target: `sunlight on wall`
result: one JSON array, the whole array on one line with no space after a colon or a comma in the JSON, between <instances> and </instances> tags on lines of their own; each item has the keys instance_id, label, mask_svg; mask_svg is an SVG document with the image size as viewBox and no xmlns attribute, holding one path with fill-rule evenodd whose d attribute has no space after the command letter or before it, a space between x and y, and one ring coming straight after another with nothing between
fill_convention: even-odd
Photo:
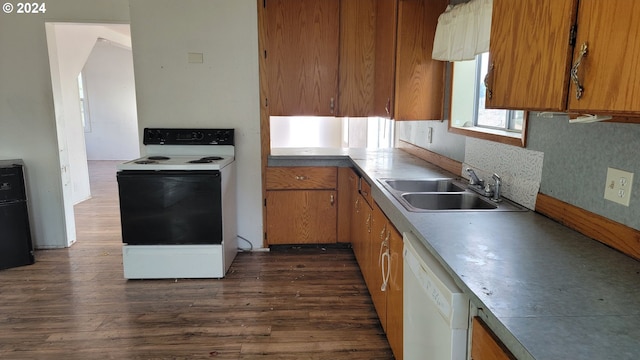
<instances>
[{"instance_id":1,"label":"sunlight on wall","mask_svg":"<svg viewBox=\"0 0 640 360\"><path fill-rule=\"evenodd\" d=\"M273 116L270 118L271 142L271 148L296 147L333 148L387 148L392 146L393 140L394 123L392 120L373 117L348 118L324 117Z\"/></svg>"}]
</instances>

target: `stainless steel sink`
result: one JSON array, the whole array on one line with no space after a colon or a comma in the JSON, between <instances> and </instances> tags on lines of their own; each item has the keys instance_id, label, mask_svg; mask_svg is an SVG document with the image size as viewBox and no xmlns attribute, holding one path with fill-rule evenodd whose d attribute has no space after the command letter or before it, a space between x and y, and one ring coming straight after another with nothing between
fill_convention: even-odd
<instances>
[{"instance_id":1,"label":"stainless steel sink","mask_svg":"<svg viewBox=\"0 0 640 360\"><path fill-rule=\"evenodd\" d=\"M474 209L478 210L483 209L496 209L498 206L494 203L484 200L480 197L471 193L406 193L401 196L411 207L424 210L470 210Z\"/></svg>"},{"instance_id":2,"label":"stainless steel sink","mask_svg":"<svg viewBox=\"0 0 640 360\"><path fill-rule=\"evenodd\" d=\"M470 192L454 193L415 193L404 193L400 195L399 199L409 211L420 212L426 212L433 211L437 212L446 211L526 211L526 209L506 200L497 203Z\"/></svg>"},{"instance_id":3,"label":"stainless steel sink","mask_svg":"<svg viewBox=\"0 0 640 360\"><path fill-rule=\"evenodd\" d=\"M454 183L452 179L442 178L444 179L380 179L380 182L389 189L402 192L464 192L465 190L464 185Z\"/></svg>"},{"instance_id":4,"label":"stainless steel sink","mask_svg":"<svg viewBox=\"0 0 640 360\"><path fill-rule=\"evenodd\" d=\"M408 210L414 212L440 212L463 211L527 211L527 209L507 200L503 200L500 202L494 202L487 198L466 190L465 184L454 179L448 178L418 179L406 179L384 178L378 181Z\"/></svg>"}]
</instances>

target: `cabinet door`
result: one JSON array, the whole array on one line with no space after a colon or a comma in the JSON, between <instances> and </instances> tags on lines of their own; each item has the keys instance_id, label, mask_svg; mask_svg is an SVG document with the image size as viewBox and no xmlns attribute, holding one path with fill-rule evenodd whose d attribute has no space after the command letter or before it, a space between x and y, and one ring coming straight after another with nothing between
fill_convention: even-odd
<instances>
[{"instance_id":1,"label":"cabinet door","mask_svg":"<svg viewBox=\"0 0 640 360\"><path fill-rule=\"evenodd\" d=\"M394 83L395 75L397 18L398 0L376 0L376 7L375 57L374 90L374 98L373 115L386 118L391 118L393 113L394 103Z\"/></svg>"},{"instance_id":2,"label":"cabinet door","mask_svg":"<svg viewBox=\"0 0 640 360\"><path fill-rule=\"evenodd\" d=\"M267 191L266 204L267 239L268 245L284 244L336 243L337 230L336 191L330 190L288 190L284 191Z\"/></svg>"},{"instance_id":3,"label":"cabinet door","mask_svg":"<svg viewBox=\"0 0 640 360\"><path fill-rule=\"evenodd\" d=\"M372 213L371 209L362 196L363 195L358 194L354 203L355 205L355 219L352 230L352 245L355 256L361 270L361 272L366 281L371 267L369 261L371 225L372 223Z\"/></svg>"},{"instance_id":4,"label":"cabinet door","mask_svg":"<svg viewBox=\"0 0 640 360\"><path fill-rule=\"evenodd\" d=\"M388 230L390 233L389 240L390 262L389 260L390 268L389 281L387 287L387 337L396 360L403 360L403 239L401 234L389 223Z\"/></svg>"},{"instance_id":5,"label":"cabinet door","mask_svg":"<svg viewBox=\"0 0 640 360\"><path fill-rule=\"evenodd\" d=\"M341 0L340 27L340 47L338 116L366 117L372 113L374 97L373 92L374 88L375 42L375 4L376 0Z\"/></svg>"},{"instance_id":6,"label":"cabinet door","mask_svg":"<svg viewBox=\"0 0 640 360\"><path fill-rule=\"evenodd\" d=\"M365 278L375 308L384 331L387 332L387 296L386 287L383 291L382 287L384 280L383 276L388 271L388 256L383 254L389 252L388 242L388 238L390 234L388 230L388 221L384 213L380 210L378 206L374 204L373 208L372 225L369 252L369 268Z\"/></svg>"},{"instance_id":7,"label":"cabinet door","mask_svg":"<svg viewBox=\"0 0 640 360\"><path fill-rule=\"evenodd\" d=\"M640 113L640 76L639 70L640 44L638 37L640 33L640 2L636 0L610 0L606 1L588 0L579 0L576 45L573 53L574 63L578 60L582 45L587 44L587 54L582 60L577 72L579 80L584 89L580 99L576 99L576 85L571 81L568 110L574 112L600 112L623 115L631 112Z\"/></svg>"},{"instance_id":8,"label":"cabinet door","mask_svg":"<svg viewBox=\"0 0 640 360\"><path fill-rule=\"evenodd\" d=\"M571 49L569 42L571 27L575 19L577 0L522 0L515 2L511 0L494 0L492 17L488 82L486 101L486 108L526 109L548 111L563 111L566 107L571 56ZM607 7L612 6L606 1Z\"/></svg>"},{"instance_id":9,"label":"cabinet door","mask_svg":"<svg viewBox=\"0 0 640 360\"><path fill-rule=\"evenodd\" d=\"M337 210L338 212L337 217L338 221L337 236L337 242L344 243L351 243L351 237L350 239L351 231L350 229L352 221L352 187L351 182L352 174L356 176L352 168L340 167L338 170L338 178L337 187L338 195Z\"/></svg>"},{"instance_id":10,"label":"cabinet door","mask_svg":"<svg viewBox=\"0 0 640 360\"><path fill-rule=\"evenodd\" d=\"M395 120L439 120L443 118L445 63L431 59L434 38L438 17L447 7L449 0L400 0L398 14L395 96Z\"/></svg>"},{"instance_id":11,"label":"cabinet door","mask_svg":"<svg viewBox=\"0 0 640 360\"><path fill-rule=\"evenodd\" d=\"M515 359L515 358L494 335L478 317L473 317L472 330L471 357L472 360L504 360Z\"/></svg>"},{"instance_id":12,"label":"cabinet door","mask_svg":"<svg viewBox=\"0 0 640 360\"><path fill-rule=\"evenodd\" d=\"M349 177L349 186L351 197L350 196L351 204L351 210L350 239L355 257L360 267L363 265L360 262L360 244L357 240L360 238L361 228L360 224L365 222L361 219L362 215L362 211L363 201L358 191L358 185L359 177L353 170Z\"/></svg>"},{"instance_id":13,"label":"cabinet door","mask_svg":"<svg viewBox=\"0 0 640 360\"><path fill-rule=\"evenodd\" d=\"M269 0L264 2L266 38L265 57L268 94L267 101L270 115L318 115L329 116L334 114L338 85L339 27L340 0Z\"/></svg>"}]
</instances>

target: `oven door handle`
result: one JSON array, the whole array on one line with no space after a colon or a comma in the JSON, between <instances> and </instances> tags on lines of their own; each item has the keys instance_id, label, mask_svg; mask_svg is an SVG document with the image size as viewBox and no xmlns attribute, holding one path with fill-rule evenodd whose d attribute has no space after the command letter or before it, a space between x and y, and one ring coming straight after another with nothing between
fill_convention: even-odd
<instances>
[{"instance_id":1,"label":"oven door handle","mask_svg":"<svg viewBox=\"0 0 640 360\"><path fill-rule=\"evenodd\" d=\"M123 170L118 172L117 173L117 177L140 176L186 176L199 175L219 177L220 175L220 170Z\"/></svg>"}]
</instances>

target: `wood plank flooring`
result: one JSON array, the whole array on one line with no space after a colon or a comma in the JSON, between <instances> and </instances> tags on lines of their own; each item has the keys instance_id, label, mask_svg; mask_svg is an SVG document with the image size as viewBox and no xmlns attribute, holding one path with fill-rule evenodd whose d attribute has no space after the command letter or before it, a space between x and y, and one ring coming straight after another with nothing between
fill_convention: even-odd
<instances>
[{"instance_id":1,"label":"wood plank flooring","mask_svg":"<svg viewBox=\"0 0 640 360\"><path fill-rule=\"evenodd\" d=\"M90 162L93 198L76 206L77 242L69 249L37 251L34 265L0 271L0 358L9 359L323 359L393 359L392 355L351 249L322 249L280 248L269 253L239 253L225 279L129 280L124 280L122 272L121 243L115 169L116 162Z\"/></svg>"}]
</instances>

